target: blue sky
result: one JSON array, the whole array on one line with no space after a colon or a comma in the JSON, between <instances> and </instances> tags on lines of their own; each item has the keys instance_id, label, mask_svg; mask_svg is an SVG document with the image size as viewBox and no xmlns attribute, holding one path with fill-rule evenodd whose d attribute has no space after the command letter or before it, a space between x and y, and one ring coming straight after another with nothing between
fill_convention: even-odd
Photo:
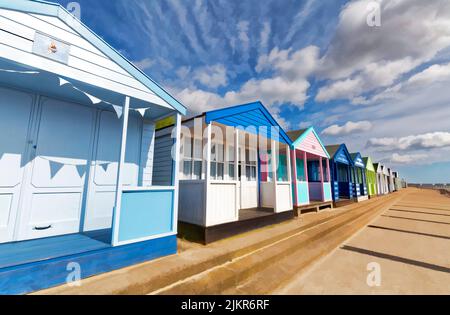
<instances>
[{"instance_id":1,"label":"blue sky","mask_svg":"<svg viewBox=\"0 0 450 315\"><path fill-rule=\"evenodd\" d=\"M450 2L445 0L411 0L379 1L381 26L370 27L367 22L367 17L378 12L369 0L348 1L298 0L209 0L80 0L81 20L168 90L189 108L192 114L220 107L261 100L286 129L291 130L314 125L326 144L346 143L351 151L360 151L401 171L401 175L414 182L450 182L450 91L447 87L450 81ZM69 1L60 1L65 7Z\"/></svg>"}]
</instances>

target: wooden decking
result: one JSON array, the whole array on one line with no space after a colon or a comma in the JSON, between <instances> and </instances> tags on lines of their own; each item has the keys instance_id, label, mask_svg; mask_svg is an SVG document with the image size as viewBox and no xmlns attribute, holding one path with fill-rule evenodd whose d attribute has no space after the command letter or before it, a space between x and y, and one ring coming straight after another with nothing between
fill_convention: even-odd
<instances>
[{"instance_id":1,"label":"wooden decking","mask_svg":"<svg viewBox=\"0 0 450 315\"><path fill-rule=\"evenodd\" d=\"M334 205L332 201L327 202L317 201L316 202L312 202L309 204L296 207L296 212L295 210L296 215L301 215L302 213L311 212L318 212L325 209L333 209Z\"/></svg>"},{"instance_id":2,"label":"wooden decking","mask_svg":"<svg viewBox=\"0 0 450 315\"><path fill-rule=\"evenodd\" d=\"M343 198L339 199L340 200L334 202L334 207L336 208L345 206L356 202L355 199L346 199Z\"/></svg>"},{"instance_id":3,"label":"wooden decking","mask_svg":"<svg viewBox=\"0 0 450 315\"><path fill-rule=\"evenodd\" d=\"M177 250L177 240L175 235L143 242L116 247L112 247L110 240L111 234L110 230L104 230L87 233L67 235L27 241L4 244L0 244L0 294L24 294L48 288L66 283L69 275L73 270L72 264L77 264L81 270L79 275L82 279L168 255L175 254Z\"/></svg>"},{"instance_id":4,"label":"wooden decking","mask_svg":"<svg viewBox=\"0 0 450 315\"><path fill-rule=\"evenodd\" d=\"M96 231L83 234L75 234L18 242L4 244L0 244L0 271L5 268L59 258L61 257L75 255L87 252L99 250L111 247L111 230L104 230L100 231Z\"/></svg>"}]
</instances>

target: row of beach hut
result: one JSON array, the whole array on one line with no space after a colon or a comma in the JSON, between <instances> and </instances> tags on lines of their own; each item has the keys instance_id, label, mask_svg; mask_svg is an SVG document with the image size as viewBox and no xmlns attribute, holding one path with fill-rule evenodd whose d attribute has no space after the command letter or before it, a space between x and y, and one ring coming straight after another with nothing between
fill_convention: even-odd
<instances>
[{"instance_id":1,"label":"row of beach hut","mask_svg":"<svg viewBox=\"0 0 450 315\"><path fill-rule=\"evenodd\" d=\"M214 241L259 227L287 220L307 211L317 211L363 201L400 190L403 186L397 172L380 163L374 163L370 157L365 157L359 152L351 153L345 144L325 146L313 127L298 131L285 132L260 101L211 111L190 119L183 121L180 170L179 233L182 237L202 242L206 244Z\"/></svg>"},{"instance_id":2,"label":"row of beach hut","mask_svg":"<svg viewBox=\"0 0 450 315\"><path fill-rule=\"evenodd\" d=\"M398 173L357 153L351 154L345 145L325 146L313 128L286 133L260 102L215 110L183 121L188 109L58 4L34 0L0 0L0 294L22 294L89 277L160 257L177 253L177 235L207 243L259 227L291 219L303 211L330 208L395 191L402 186Z\"/></svg>"}]
</instances>

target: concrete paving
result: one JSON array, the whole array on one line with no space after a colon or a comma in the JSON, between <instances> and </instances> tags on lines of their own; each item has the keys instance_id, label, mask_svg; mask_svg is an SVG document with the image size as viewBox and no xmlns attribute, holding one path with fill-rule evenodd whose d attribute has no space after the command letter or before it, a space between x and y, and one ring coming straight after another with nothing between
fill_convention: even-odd
<instances>
[{"instance_id":1,"label":"concrete paving","mask_svg":"<svg viewBox=\"0 0 450 315\"><path fill-rule=\"evenodd\" d=\"M277 290L274 294L420 294L450 294L450 198L435 191L419 190L414 189L365 228L330 254Z\"/></svg>"}]
</instances>

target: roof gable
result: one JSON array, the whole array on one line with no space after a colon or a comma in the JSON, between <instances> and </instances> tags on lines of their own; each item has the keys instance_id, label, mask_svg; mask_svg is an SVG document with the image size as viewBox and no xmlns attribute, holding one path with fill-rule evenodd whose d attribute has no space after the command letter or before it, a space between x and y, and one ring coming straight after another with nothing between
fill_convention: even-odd
<instances>
[{"instance_id":1,"label":"roof gable","mask_svg":"<svg viewBox=\"0 0 450 315\"><path fill-rule=\"evenodd\" d=\"M288 134L293 142L293 147L300 150L320 156L325 157L329 159L330 155L323 144L320 138L313 127L303 130L288 132Z\"/></svg>"},{"instance_id":2,"label":"roof gable","mask_svg":"<svg viewBox=\"0 0 450 315\"><path fill-rule=\"evenodd\" d=\"M361 154L358 152L356 153L352 153L351 155L353 163L353 165L360 168L364 168L366 167Z\"/></svg>"},{"instance_id":3,"label":"roof gable","mask_svg":"<svg viewBox=\"0 0 450 315\"><path fill-rule=\"evenodd\" d=\"M327 146L326 148L331 158L334 162L337 162L353 166L353 160L345 144L340 144L342 145L337 145Z\"/></svg>"},{"instance_id":4,"label":"roof gable","mask_svg":"<svg viewBox=\"0 0 450 315\"><path fill-rule=\"evenodd\" d=\"M376 172L376 170L371 158L369 157L364 157L363 160L365 164L366 169L373 172Z\"/></svg>"},{"instance_id":5,"label":"roof gable","mask_svg":"<svg viewBox=\"0 0 450 315\"><path fill-rule=\"evenodd\" d=\"M185 107L148 76L129 61L122 55L86 26L67 11L64 7L55 3L37 0L0 0L0 8L15 11L32 14L38 14L44 16L57 18L81 37L105 55L137 81L147 88L180 114L185 115L187 111ZM64 40L64 38L59 39Z\"/></svg>"},{"instance_id":6,"label":"roof gable","mask_svg":"<svg viewBox=\"0 0 450 315\"><path fill-rule=\"evenodd\" d=\"M267 127L264 136L291 145L291 141L285 132L260 101L252 103L239 105L211 111L204 113L205 117L205 122L208 124L212 122L216 122L221 124L238 128L251 132L252 127L257 129L256 133L261 134L265 129L260 127ZM271 127L279 128L279 139L272 134Z\"/></svg>"}]
</instances>

